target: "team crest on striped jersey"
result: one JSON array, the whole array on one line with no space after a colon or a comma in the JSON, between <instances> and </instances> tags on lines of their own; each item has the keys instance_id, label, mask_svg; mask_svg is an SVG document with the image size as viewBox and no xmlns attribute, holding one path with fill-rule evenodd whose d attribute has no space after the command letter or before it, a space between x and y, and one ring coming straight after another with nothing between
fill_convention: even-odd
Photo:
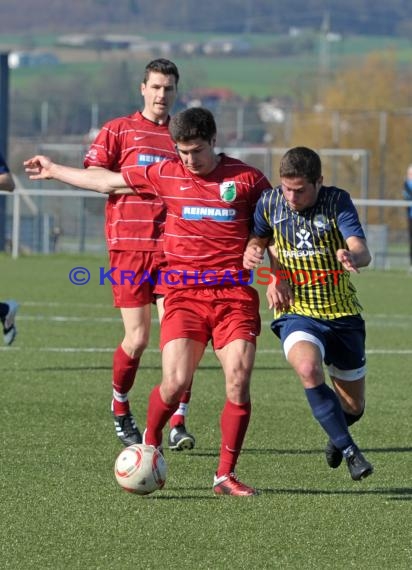
<instances>
[{"instance_id":1,"label":"team crest on striped jersey","mask_svg":"<svg viewBox=\"0 0 412 570\"><path fill-rule=\"evenodd\" d=\"M221 199L227 202L231 202L235 200L236 196L236 183L233 181L228 181L221 183L219 187Z\"/></svg>"},{"instance_id":2,"label":"team crest on striped jersey","mask_svg":"<svg viewBox=\"0 0 412 570\"><path fill-rule=\"evenodd\" d=\"M330 229L330 225L328 219L325 215L321 214L317 214L319 215L316 215L314 220L313 222L314 226L318 228L320 230L324 230L329 231Z\"/></svg>"}]
</instances>

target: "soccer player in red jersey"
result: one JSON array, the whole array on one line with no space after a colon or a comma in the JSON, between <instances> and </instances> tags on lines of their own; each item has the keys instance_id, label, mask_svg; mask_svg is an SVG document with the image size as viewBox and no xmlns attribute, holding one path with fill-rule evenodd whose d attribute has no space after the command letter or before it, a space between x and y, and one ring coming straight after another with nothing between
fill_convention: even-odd
<instances>
[{"instance_id":1,"label":"soccer player in red jersey","mask_svg":"<svg viewBox=\"0 0 412 570\"><path fill-rule=\"evenodd\" d=\"M239 481L234 472L251 416L250 382L256 347L256 338L260 332L259 301L257 292L250 284L250 273L243 269L243 252L248 238L255 205L262 192L270 187L269 181L259 170L239 160L215 152L216 126L212 113L204 108L190 108L171 118L169 129L180 159L168 160L147 166L144 172L137 168L127 170L121 175L111 172L90 172L54 164L47 157L37 156L25 162L26 170L31 179L54 178L70 184L105 193L132 191L138 194L153 188L165 202L167 211L164 234L164 251L168 263L161 277L169 287L165 300L165 313L161 323L162 381L150 394L144 443L160 447L162 443L162 430L179 404L179 399L189 384L210 340L223 370L226 383L226 399L221 415L221 438L220 457L213 485L215 494L246 496L257 494L255 489Z\"/></svg>"},{"instance_id":2,"label":"soccer player in red jersey","mask_svg":"<svg viewBox=\"0 0 412 570\"><path fill-rule=\"evenodd\" d=\"M144 195L109 195L106 207L105 231L110 261L110 268L117 268L111 274L114 306L120 308L125 332L123 340L114 353L112 382L113 390L112 408L116 433L125 446L141 442L141 435L130 409L128 394L134 383L140 360L149 340L151 320L151 304L156 302L160 320L163 314L163 297L166 289L160 284L156 286L156 274L164 261L163 250L163 229L165 217L165 207L163 201L152 191L148 190ZM83 163L86 168L103 168L119 172L125 172L138 166L144 166L168 158L177 157L174 144L170 137L168 126L170 118L169 113L176 99L179 75L176 65L169 60L161 58L147 63L141 89L145 108L130 115L116 118L105 123L88 150ZM191 392L189 387L182 397L180 405L170 422L169 446L174 450L191 449L195 443L194 437L185 430L185 417ZM120 284L120 274L132 269L137 277L133 280L125 280ZM139 284L140 278L146 271L153 278Z\"/></svg>"},{"instance_id":3,"label":"soccer player in red jersey","mask_svg":"<svg viewBox=\"0 0 412 570\"><path fill-rule=\"evenodd\" d=\"M9 300L0 302L0 320L3 331L3 340L5 345L7 346L11 345L17 335L17 331L15 323L16 312L17 312L19 306L17 302L13 300ZM7 164L2 155L0 153L0 191L14 192L15 187L15 183Z\"/></svg>"}]
</instances>

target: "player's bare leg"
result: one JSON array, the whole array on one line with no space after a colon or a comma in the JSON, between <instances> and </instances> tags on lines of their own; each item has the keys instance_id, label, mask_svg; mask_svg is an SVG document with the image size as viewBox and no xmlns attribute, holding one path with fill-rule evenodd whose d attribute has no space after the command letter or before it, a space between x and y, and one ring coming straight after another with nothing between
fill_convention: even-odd
<instances>
[{"instance_id":1,"label":"player's bare leg","mask_svg":"<svg viewBox=\"0 0 412 570\"><path fill-rule=\"evenodd\" d=\"M145 433L145 443L158 447L162 445L162 430L178 406L182 394L190 383L194 372L205 350L205 345L200 342L185 338L178 338L166 343L162 351L162 363L163 377L160 385L155 386L150 395L147 418L147 427Z\"/></svg>"}]
</instances>

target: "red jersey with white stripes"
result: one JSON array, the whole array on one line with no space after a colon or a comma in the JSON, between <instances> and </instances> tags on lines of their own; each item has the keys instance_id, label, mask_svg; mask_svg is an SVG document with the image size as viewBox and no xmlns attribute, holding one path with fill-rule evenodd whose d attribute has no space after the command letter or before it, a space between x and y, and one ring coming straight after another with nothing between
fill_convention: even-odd
<instances>
[{"instance_id":1,"label":"red jersey with white stripes","mask_svg":"<svg viewBox=\"0 0 412 570\"><path fill-rule=\"evenodd\" d=\"M139 111L131 115L117 118L106 122L89 148L84 160L84 167L101 167L115 171L127 171L138 166L144 167L155 162L176 156L175 147L168 130L168 123L159 125L143 117ZM149 187L144 192L134 195L110 195L106 204L106 212L105 231L108 250L157 251L163 248L163 229L165 218L165 206L160 196Z\"/></svg>"},{"instance_id":2,"label":"red jersey with white stripes","mask_svg":"<svg viewBox=\"0 0 412 570\"><path fill-rule=\"evenodd\" d=\"M261 171L239 160L220 154L220 161L214 170L206 176L199 177L189 172L179 159L163 161L157 164L148 166L143 172L139 169L129 169L122 172L126 182L137 194L153 188L164 201L167 211L164 235L164 248L169 270L169 284L185 286L208 285L223 285L244 284L249 278L249 273L243 269L243 253L250 233L252 218L256 203L263 191L271 187L270 183Z\"/></svg>"}]
</instances>

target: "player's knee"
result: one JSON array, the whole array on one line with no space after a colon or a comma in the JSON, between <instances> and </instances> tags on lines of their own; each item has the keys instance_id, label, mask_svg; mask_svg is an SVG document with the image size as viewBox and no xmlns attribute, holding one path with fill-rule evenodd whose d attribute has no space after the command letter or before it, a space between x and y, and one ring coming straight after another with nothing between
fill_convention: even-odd
<instances>
[{"instance_id":1,"label":"player's knee","mask_svg":"<svg viewBox=\"0 0 412 570\"><path fill-rule=\"evenodd\" d=\"M136 358L140 357L148 345L148 340L147 336L139 334L133 334L131 335L126 335L123 342L123 346L127 353L131 355L132 357Z\"/></svg>"},{"instance_id":2,"label":"player's knee","mask_svg":"<svg viewBox=\"0 0 412 570\"><path fill-rule=\"evenodd\" d=\"M186 375L174 374L172 375L164 375L162 380L161 387L161 394L165 396L165 400L170 404L180 401L184 395L188 385L188 381Z\"/></svg>"},{"instance_id":3,"label":"player's knee","mask_svg":"<svg viewBox=\"0 0 412 570\"><path fill-rule=\"evenodd\" d=\"M294 366L296 372L300 378L303 384L307 388L314 387L318 385L324 381L324 375L322 365L315 361L311 360L303 360Z\"/></svg>"}]
</instances>

